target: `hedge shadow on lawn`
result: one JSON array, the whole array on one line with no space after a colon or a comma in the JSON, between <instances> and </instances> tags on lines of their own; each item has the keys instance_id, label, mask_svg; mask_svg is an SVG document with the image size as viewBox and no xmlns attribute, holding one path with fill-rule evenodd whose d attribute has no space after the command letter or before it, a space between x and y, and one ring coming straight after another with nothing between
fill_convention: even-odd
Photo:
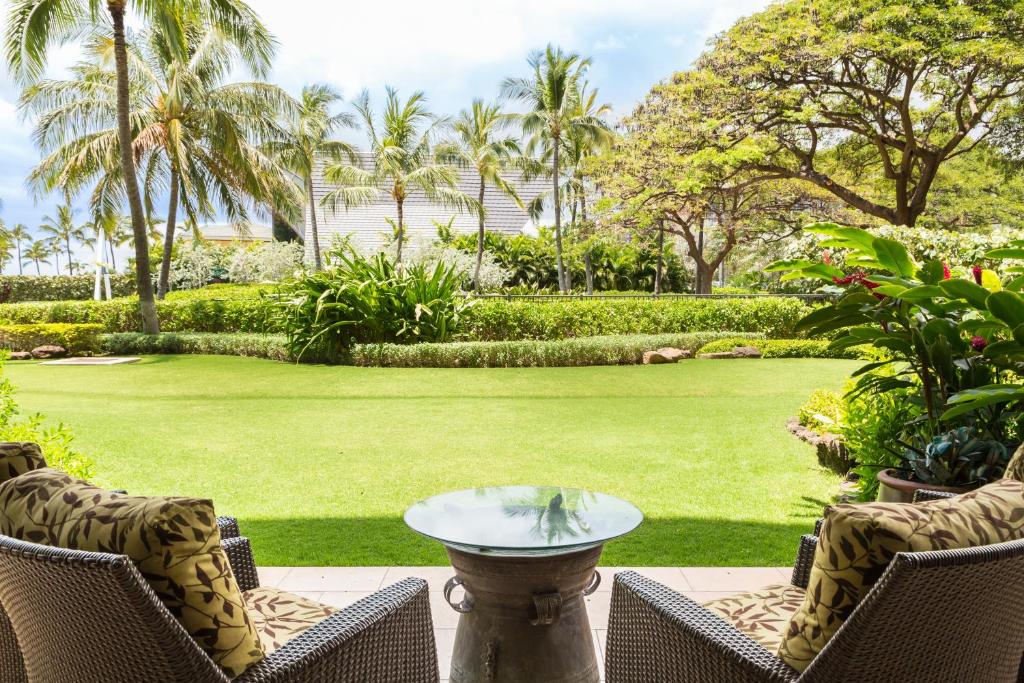
<instances>
[{"instance_id":1,"label":"hedge shadow on lawn","mask_svg":"<svg viewBox=\"0 0 1024 683\"><path fill-rule=\"evenodd\" d=\"M441 545L414 532L406 526L400 517L256 519L243 517L239 519L242 534L250 538L257 564L263 566L427 566L448 565L447 557ZM805 519L786 523L769 523L740 520L697 518L647 518L638 530L607 545L601 562L606 566L787 566L793 564L801 535L813 532L814 520L821 512L820 507ZM230 510L220 510L219 514L231 514Z\"/></svg>"}]
</instances>

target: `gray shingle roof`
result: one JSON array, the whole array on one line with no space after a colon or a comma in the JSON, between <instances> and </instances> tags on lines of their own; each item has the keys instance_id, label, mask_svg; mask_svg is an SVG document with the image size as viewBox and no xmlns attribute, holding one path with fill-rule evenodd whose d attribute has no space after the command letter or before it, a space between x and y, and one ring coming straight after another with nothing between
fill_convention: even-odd
<instances>
[{"instance_id":1,"label":"gray shingle roof","mask_svg":"<svg viewBox=\"0 0 1024 683\"><path fill-rule=\"evenodd\" d=\"M397 216L395 202L387 191L382 191L379 200L369 205L347 209L340 207L335 212L321 206L320 201L334 187L323 179L322 168L317 168L313 178L314 197L317 205L318 235L322 249L330 246L333 235L351 235L354 244L364 249L376 249L382 247L391 228L386 219L396 220ZM454 215L453 230L457 233L474 233L479 225L475 214L462 213L431 202L421 191L412 191L403 204L407 238L410 244L437 236L434 221L445 223ZM518 235L529 219L527 211L519 207L513 200L492 187L485 189L486 227L489 231ZM528 181L523 180L516 172L510 172L505 179L515 187L525 206L548 188L550 180L543 177ZM459 190L475 198L479 195L479 176L471 169L460 169ZM309 210L307 206L305 217L307 251L311 250ZM372 168L372 158L366 154L360 156L362 168Z\"/></svg>"}]
</instances>

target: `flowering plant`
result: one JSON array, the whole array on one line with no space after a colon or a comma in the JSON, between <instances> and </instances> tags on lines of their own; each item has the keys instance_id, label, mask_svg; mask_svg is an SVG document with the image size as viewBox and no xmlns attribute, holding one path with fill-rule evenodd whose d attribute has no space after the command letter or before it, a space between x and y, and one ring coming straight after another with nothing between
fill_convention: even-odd
<instances>
[{"instance_id":1,"label":"flowering plant","mask_svg":"<svg viewBox=\"0 0 1024 683\"><path fill-rule=\"evenodd\" d=\"M896 389L913 389L924 410L920 419L907 424L901 442L928 440L963 426L975 437L1005 443L1011 441L1024 396L1024 387L1013 383L1024 367L1024 299L1017 293L1024 284L1023 269L1006 269L1013 276L1005 287L996 273L973 263L966 268L967 277L952 277L949 266L938 259L918 264L900 242L870 234L863 229L818 223L804 230L824 236L821 247L845 250L848 273L829 263L798 260L776 262L768 270L786 272L782 279L815 278L843 287L838 300L807 315L796 328L809 334L832 336L831 348L838 350L868 344L884 354L883 359L866 365L855 372L854 395L864 392L880 393ZM987 258L1024 258L1024 242L1012 248L987 253ZM891 372L874 372L887 367Z\"/></svg>"}]
</instances>

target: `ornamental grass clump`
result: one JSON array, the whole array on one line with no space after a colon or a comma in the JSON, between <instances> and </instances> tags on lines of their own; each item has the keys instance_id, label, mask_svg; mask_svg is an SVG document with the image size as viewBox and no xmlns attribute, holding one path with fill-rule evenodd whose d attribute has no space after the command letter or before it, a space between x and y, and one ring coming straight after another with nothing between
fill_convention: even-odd
<instances>
[{"instance_id":1,"label":"ornamental grass clump","mask_svg":"<svg viewBox=\"0 0 1024 683\"><path fill-rule=\"evenodd\" d=\"M456 267L440 261L430 266L421 263L401 267L384 252L366 258L346 246L325 255L327 266L324 270L304 274L283 285L276 299L276 308L281 329L285 333L289 350L298 361L309 354L327 361L336 361L344 358L348 349L356 343L392 343L449 342L459 328L463 313L473 303L459 291L463 275Z\"/></svg>"}]
</instances>

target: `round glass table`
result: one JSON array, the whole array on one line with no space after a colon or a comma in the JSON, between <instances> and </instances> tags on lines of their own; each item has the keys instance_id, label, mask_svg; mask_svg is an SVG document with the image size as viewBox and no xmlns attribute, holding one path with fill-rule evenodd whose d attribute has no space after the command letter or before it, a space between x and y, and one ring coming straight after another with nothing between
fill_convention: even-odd
<instances>
[{"instance_id":1,"label":"round glass table","mask_svg":"<svg viewBox=\"0 0 1024 683\"><path fill-rule=\"evenodd\" d=\"M512 486L471 489L442 494L414 504L405 512L405 521L411 529L444 544L456 575L445 584L445 598L460 615L450 673L452 683L495 682L596 683L600 679L584 598L598 588L601 578L596 568L604 543L633 531L643 521L643 514L629 502L604 494L571 488ZM453 593L461 585L465 594L459 602L452 602Z\"/></svg>"}]
</instances>

